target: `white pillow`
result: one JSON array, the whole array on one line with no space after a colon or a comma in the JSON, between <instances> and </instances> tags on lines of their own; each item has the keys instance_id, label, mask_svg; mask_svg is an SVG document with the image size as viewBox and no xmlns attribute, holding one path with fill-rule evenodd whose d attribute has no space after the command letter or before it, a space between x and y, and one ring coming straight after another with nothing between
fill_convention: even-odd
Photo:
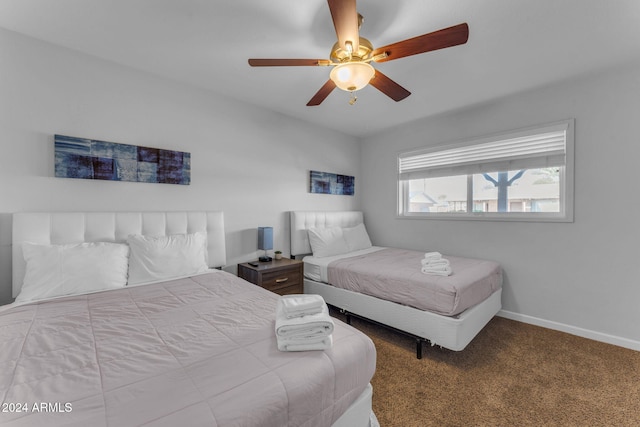
<instances>
[{"instance_id":1,"label":"white pillow","mask_svg":"<svg viewBox=\"0 0 640 427\"><path fill-rule=\"evenodd\" d=\"M310 244L314 257L325 257L342 254L349 252L349 248L344 238L342 228L338 227L332 227L328 228L308 228L308 235Z\"/></svg>"},{"instance_id":2,"label":"white pillow","mask_svg":"<svg viewBox=\"0 0 640 427\"><path fill-rule=\"evenodd\" d=\"M344 238L350 251L353 251L370 248L372 244L365 227L364 224L361 223L356 226L351 228L344 228L343 231Z\"/></svg>"},{"instance_id":3,"label":"white pillow","mask_svg":"<svg viewBox=\"0 0 640 427\"><path fill-rule=\"evenodd\" d=\"M129 285L133 285L197 274L208 270L207 236L206 232L198 232L191 234L187 234L163 236L152 236L130 235L127 240L131 251L129 263Z\"/></svg>"},{"instance_id":4,"label":"white pillow","mask_svg":"<svg viewBox=\"0 0 640 427\"><path fill-rule=\"evenodd\" d=\"M80 294L124 287L127 282L127 274L129 246L122 244L103 242L56 245L44 245L25 242L22 246L24 258L26 262L26 272L20 294L16 297L16 302L24 302L69 295Z\"/></svg>"}]
</instances>

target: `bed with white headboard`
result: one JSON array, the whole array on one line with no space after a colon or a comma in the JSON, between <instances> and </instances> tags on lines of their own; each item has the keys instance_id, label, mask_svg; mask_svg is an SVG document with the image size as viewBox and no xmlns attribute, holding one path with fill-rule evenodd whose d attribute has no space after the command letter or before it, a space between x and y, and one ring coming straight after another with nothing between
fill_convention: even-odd
<instances>
[{"instance_id":1,"label":"bed with white headboard","mask_svg":"<svg viewBox=\"0 0 640 427\"><path fill-rule=\"evenodd\" d=\"M207 238L208 266L212 268L220 268L226 264L226 249L223 211L177 211L175 212L39 212L17 213L13 215L12 246L12 264L13 268L12 281L13 298L17 296L22 285L26 269L26 262L23 256L22 242L27 242L50 245L56 245L85 242L112 242L125 243L129 235L165 236L201 232L206 232Z\"/></svg>"},{"instance_id":2,"label":"bed with white headboard","mask_svg":"<svg viewBox=\"0 0 640 427\"><path fill-rule=\"evenodd\" d=\"M115 264L126 254L129 269L141 238L155 250L144 254L168 262L185 254L202 259L205 270L183 274L156 262L149 267L176 273L172 277L133 285L129 270L128 282L112 288L72 293L62 285L62 294L20 301L0 308L0 334L3 338L0 362L6 375L0 375L0 400L7 410L0 413L1 425L95 425L205 425L370 427L372 392L369 382L375 370L375 348L369 337L336 320L333 347L324 351L280 352L277 347L274 328L278 296L218 268L226 264L224 217L222 211L200 212L62 212L16 213L13 217L13 291L15 297L33 286L34 271L46 264L51 270L49 280L74 281L78 259L96 263L93 276L109 276L112 272L104 270L116 251ZM95 250L102 258L85 256Z\"/></svg>"},{"instance_id":3,"label":"bed with white headboard","mask_svg":"<svg viewBox=\"0 0 640 427\"><path fill-rule=\"evenodd\" d=\"M334 262L382 254L381 249L389 249L374 246L339 255L318 258L313 256L309 236L309 230L340 228L347 230L352 230L364 223L363 213L358 211L291 211L290 216L291 240L291 254L295 257L303 257L305 274L304 285L304 293L321 294L327 302L343 311L348 315L354 315L386 325L414 336L417 341L417 357L421 358L423 341L457 351L463 350L501 308L501 293L502 273L497 263L483 260L467 260L479 264L493 264L492 278L487 276L493 283L486 293L489 297L453 316L413 307L408 304L391 301L387 298L374 296L328 284L327 271ZM457 265L465 265L465 258L449 257L456 260ZM420 272L420 252L414 269ZM413 257L415 251L403 251ZM388 288L387 295L393 293L394 289ZM358 281L352 274L348 280ZM413 275L426 277L418 273ZM399 280L394 277L395 283Z\"/></svg>"}]
</instances>

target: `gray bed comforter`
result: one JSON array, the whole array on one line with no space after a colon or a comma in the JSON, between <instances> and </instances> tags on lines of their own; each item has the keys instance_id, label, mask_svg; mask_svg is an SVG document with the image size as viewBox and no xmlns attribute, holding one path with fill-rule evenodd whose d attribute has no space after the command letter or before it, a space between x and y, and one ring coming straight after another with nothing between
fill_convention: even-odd
<instances>
[{"instance_id":1,"label":"gray bed comforter","mask_svg":"<svg viewBox=\"0 0 640 427\"><path fill-rule=\"evenodd\" d=\"M421 270L424 252L393 248L386 248L381 250L364 255L348 257L332 262L328 265L328 275L329 283L334 286L406 305L423 310L449 316L454 316L483 301L502 286L502 270L499 264L494 261L446 256L450 263L453 273L449 276L425 275Z\"/></svg>"},{"instance_id":2,"label":"gray bed comforter","mask_svg":"<svg viewBox=\"0 0 640 427\"><path fill-rule=\"evenodd\" d=\"M277 296L225 272L215 272L190 278L11 307L0 311L0 425L15 426L120 426L143 425L166 426L330 426L364 390L374 373L376 358L375 349L370 339L356 330L336 320L332 349L326 351L282 352L277 350L274 328Z\"/></svg>"}]
</instances>

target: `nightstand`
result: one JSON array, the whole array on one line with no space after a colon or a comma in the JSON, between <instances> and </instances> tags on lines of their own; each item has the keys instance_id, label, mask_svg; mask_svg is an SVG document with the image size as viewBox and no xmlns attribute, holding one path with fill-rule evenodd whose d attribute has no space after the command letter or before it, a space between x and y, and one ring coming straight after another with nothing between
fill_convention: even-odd
<instances>
[{"instance_id":1,"label":"nightstand","mask_svg":"<svg viewBox=\"0 0 640 427\"><path fill-rule=\"evenodd\" d=\"M293 294L303 294L303 262L300 260L294 260L286 258L278 260L273 260L269 262L257 262L259 266L253 266L246 263L242 263L238 265L238 277L242 278L248 281L280 295Z\"/></svg>"}]
</instances>

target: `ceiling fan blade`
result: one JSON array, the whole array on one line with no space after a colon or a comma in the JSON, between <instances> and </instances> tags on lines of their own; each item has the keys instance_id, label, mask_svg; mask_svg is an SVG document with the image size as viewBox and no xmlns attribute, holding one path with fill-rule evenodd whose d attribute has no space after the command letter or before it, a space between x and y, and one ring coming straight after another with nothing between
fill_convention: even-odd
<instances>
[{"instance_id":1,"label":"ceiling fan blade","mask_svg":"<svg viewBox=\"0 0 640 427\"><path fill-rule=\"evenodd\" d=\"M412 93L407 90L394 81L389 78L377 69L374 76L369 83L370 84L397 102L402 100L409 96Z\"/></svg>"},{"instance_id":2,"label":"ceiling fan blade","mask_svg":"<svg viewBox=\"0 0 640 427\"><path fill-rule=\"evenodd\" d=\"M249 59L248 61L249 65L254 67L269 66L327 66L331 64L331 61L324 59Z\"/></svg>"},{"instance_id":3,"label":"ceiling fan blade","mask_svg":"<svg viewBox=\"0 0 640 427\"><path fill-rule=\"evenodd\" d=\"M337 86L330 78L312 98L307 104L307 106L316 106L320 105L335 88Z\"/></svg>"},{"instance_id":4,"label":"ceiling fan blade","mask_svg":"<svg viewBox=\"0 0 640 427\"><path fill-rule=\"evenodd\" d=\"M352 46L353 52L357 52L359 48L359 35L358 14L356 8L356 0L327 0L332 17L339 45L343 50L347 51L346 43L350 42Z\"/></svg>"},{"instance_id":5,"label":"ceiling fan blade","mask_svg":"<svg viewBox=\"0 0 640 427\"><path fill-rule=\"evenodd\" d=\"M384 62L409 56L463 44L467 42L469 34L468 23L461 24L412 38L375 49L372 53L375 62ZM382 55L377 58L376 55Z\"/></svg>"}]
</instances>

